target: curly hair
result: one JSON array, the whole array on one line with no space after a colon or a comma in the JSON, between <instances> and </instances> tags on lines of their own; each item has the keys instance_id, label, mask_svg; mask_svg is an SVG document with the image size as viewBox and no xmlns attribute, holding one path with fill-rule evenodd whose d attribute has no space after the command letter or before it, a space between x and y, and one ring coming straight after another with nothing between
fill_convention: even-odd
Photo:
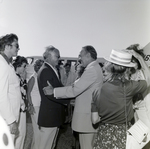
<instances>
[{"instance_id":1,"label":"curly hair","mask_svg":"<svg viewBox=\"0 0 150 149\"><path fill-rule=\"evenodd\" d=\"M28 62L26 58L22 56L17 56L16 59L14 59L12 63L16 71L17 67L19 67L24 63L28 64Z\"/></svg>"},{"instance_id":2,"label":"curly hair","mask_svg":"<svg viewBox=\"0 0 150 149\"><path fill-rule=\"evenodd\" d=\"M45 60L39 59L37 59L34 64L34 68L35 72L38 72L42 65L43 65L44 61Z\"/></svg>"}]
</instances>

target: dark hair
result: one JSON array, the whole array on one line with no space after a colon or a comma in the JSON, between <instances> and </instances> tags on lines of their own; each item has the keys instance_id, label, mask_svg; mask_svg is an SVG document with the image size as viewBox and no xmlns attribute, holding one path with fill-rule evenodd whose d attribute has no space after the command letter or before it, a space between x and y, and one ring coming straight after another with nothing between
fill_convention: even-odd
<instances>
[{"instance_id":1,"label":"dark hair","mask_svg":"<svg viewBox=\"0 0 150 149\"><path fill-rule=\"evenodd\" d=\"M37 59L34 64L34 68L35 72L38 72L39 68L40 69L44 62L45 61L41 59Z\"/></svg>"},{"instance_id":2,"label":"dark hair","mask_svg":"<svg viewBox=\"0 0 150 149\"><path fill-rule=\"evenodd\" d=\"M64 64L64 67L71 67L71 62L68 62Z\"/></svg>"},{"instance_id":3,"label":"dark hair","mask_svg":"<svg viewBox=\"0 0 150 149\"><path fill-rule=\"evenodd\" d=\"M125 49L132 50L133 50L139 54L144 58L145 54L144 56L143 49L137 49L139 48L139 44L134 44L132 45L131 45ZM141 65L138 59L133 56L132 55L132 60L130 61L136 62L139 70L140 68L141 70Z\"/></svg>"},{"instance_id":4,"label":"dark hair","mask_svg":"<svg viewBox=\"0 0 150 149\"><path fill-rule=\"evenodd\" d=\"M112 73L116 74L120 73L118 74L121 74L125 72L127 67L115 64L111 65L113 66L111 69Z\"/></svg>"},{"instance_id":5,"label":"dark hair","mask_svg":"<svg viewBox=\"0 0 150 149\"><path fill-rule=\"evenodd\" d=\"M15 60L14 59L12 63L16 71L17 67L19 67L24 63L28 64L28 62L26 58L22 56L17 56Z\"/></svg>"},{"instance_id":6,"label":"dark hair","mask_svg":"<svg viewBox=\"0 0 150 149\"><path fill-rule=\"evenodd\" d=\"M104 65L104 63L100 62L99 63L100 67L102 68Z\"/></svg>"},{"instance_id":7,"label":"dark hair","mask_svg":"<svg viewBox=\"0 0 150 149\"><path fill-rule=\"evenodd\" d=\"M108 66L107 64L107 67L105 67L106 70L112 74L110 79L108 80L111 81L112 81L116 78L120 80L124 83L125 79L125 72L128 67L123 66L112 63L111 62Z\"/></svg>"},{"instance_id":8,"label":"dark hair","mask_svg":"<svg viewBox=\"0 0 150 149\"><path fill-rule=\"evenodd\" d=\"M13 43L15 38L18 42L18 38L17 35L13 34L8 34L6 35L1 37L0 40L0 52L4 51L6 45L8 45L12 44L12 41Z\"/></svg>"},{"instance_id":9,"label":"dark hair","mask_svg":"<svg viewBox=\"0 0 150 149\"><path fill-rule=\"evenodd\" d=\"M93 46L88 45L83 47L83 48L87 51L85 52L90 53L91 57L95 60L97 59L97 53Z\"/></svg>"}]
</instances>

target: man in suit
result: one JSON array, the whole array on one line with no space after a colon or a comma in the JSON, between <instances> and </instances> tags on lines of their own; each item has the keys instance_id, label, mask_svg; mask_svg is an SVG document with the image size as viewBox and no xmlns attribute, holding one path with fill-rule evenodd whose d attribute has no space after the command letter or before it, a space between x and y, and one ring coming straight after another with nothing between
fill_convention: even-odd
<instances>
[{"instance_id":1,"label":"man in suit","mask_svg":"<svg viewBox=\"0 0 150 149\"><path fill-rule=\"evenodd\" d=\"M60 56L59 50L52 46L48 46L47 48L46 46L46 51L44 52L43 57L45 61L38 73L38 84L41 97L41 102L38 119L38 124L40 128L40 142L39 149L53 149L55 146L57 136L59 128L64 122L65 120L65 103L61 100L62 101L57 100L52 96L54 95L46 96L45 95L42 89L50 83L54 88L57 87L62 87L61 81L59 80L59 76L56 67L58 64Z\"/></svg>"},{"instance_id":2,"label":"man in suit","mask_svg":"<svg viewBox=\"0 0 150 149\"><path fill-rule=\"evenodd\" d=\"M16 74L14 68L11 63L12 57L13 57L17 56L19 49L18 39L17 35L13 34L8 34L0 38L0 81L0 114L6 122L10 129L10 133L12 134L13 142L18 133L18 121L20 113L21 100L20 83Z\"/></svg>"},{"instance_id":3,"label":"man in suit","mask_svg":"<svg viewBox=\"0 0 150 149\"><path fill-rule=\"evenodd\" d=\"M96 131L92 125L91 118L91 107L92 95L93 91L97 88L101 88L103 81L103 77L101 68L97 61L96 62L97 57L97 53L95 49L91 46L87 46L83 47L79 55L79 60L81 63L85 68L85 69L81 77L77 81L76 80L72 86L61 87L59 88L55 88L53 89L49 84L49 87L44 88L45 94L50 94L54 93L54 95L57 99L62 98L71 98L76 97L75 101L75 105L72 122L72 129L77 132L79 132L79 138L81 149L92 149L92 142L94 135Z\"/></svg>"}]
</instances>

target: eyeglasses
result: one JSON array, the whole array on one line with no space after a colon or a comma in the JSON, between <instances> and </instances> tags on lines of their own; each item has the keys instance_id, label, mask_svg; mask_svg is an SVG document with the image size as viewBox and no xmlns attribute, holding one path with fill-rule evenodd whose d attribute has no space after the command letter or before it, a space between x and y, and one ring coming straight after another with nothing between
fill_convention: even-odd
<instances>
[{"instance_id":1,"label":"eyeglasses","mask_svg":"<svg viewBox=\"0 0 150 149\"><path fill-rule=\"evenodd\" d=\"M18 49L19 48L19 44L14 45L10 44L10 46L14 46Z\"/></svg>"}]
</instances>

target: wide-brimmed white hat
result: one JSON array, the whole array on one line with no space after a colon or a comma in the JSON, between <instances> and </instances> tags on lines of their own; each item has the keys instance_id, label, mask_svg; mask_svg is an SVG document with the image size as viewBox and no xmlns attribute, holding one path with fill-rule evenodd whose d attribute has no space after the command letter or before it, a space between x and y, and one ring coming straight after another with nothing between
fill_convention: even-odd
<instances>
[{"instance_id":1,"label":"wide-brimmed white hat","mask_svg":"<svg viewBox=\"0 0 150 149\"><path fill-rule=\"evenodd\" d=\"M110 56L108 57L109 58L105 57L106 60L112 63L117 64L122 66L131 67L135 67L136 65L136 64L131 62L132 57L132 53L131 55L127 50L118 50L112 49Z\"/></svg>"}]
</instances>

